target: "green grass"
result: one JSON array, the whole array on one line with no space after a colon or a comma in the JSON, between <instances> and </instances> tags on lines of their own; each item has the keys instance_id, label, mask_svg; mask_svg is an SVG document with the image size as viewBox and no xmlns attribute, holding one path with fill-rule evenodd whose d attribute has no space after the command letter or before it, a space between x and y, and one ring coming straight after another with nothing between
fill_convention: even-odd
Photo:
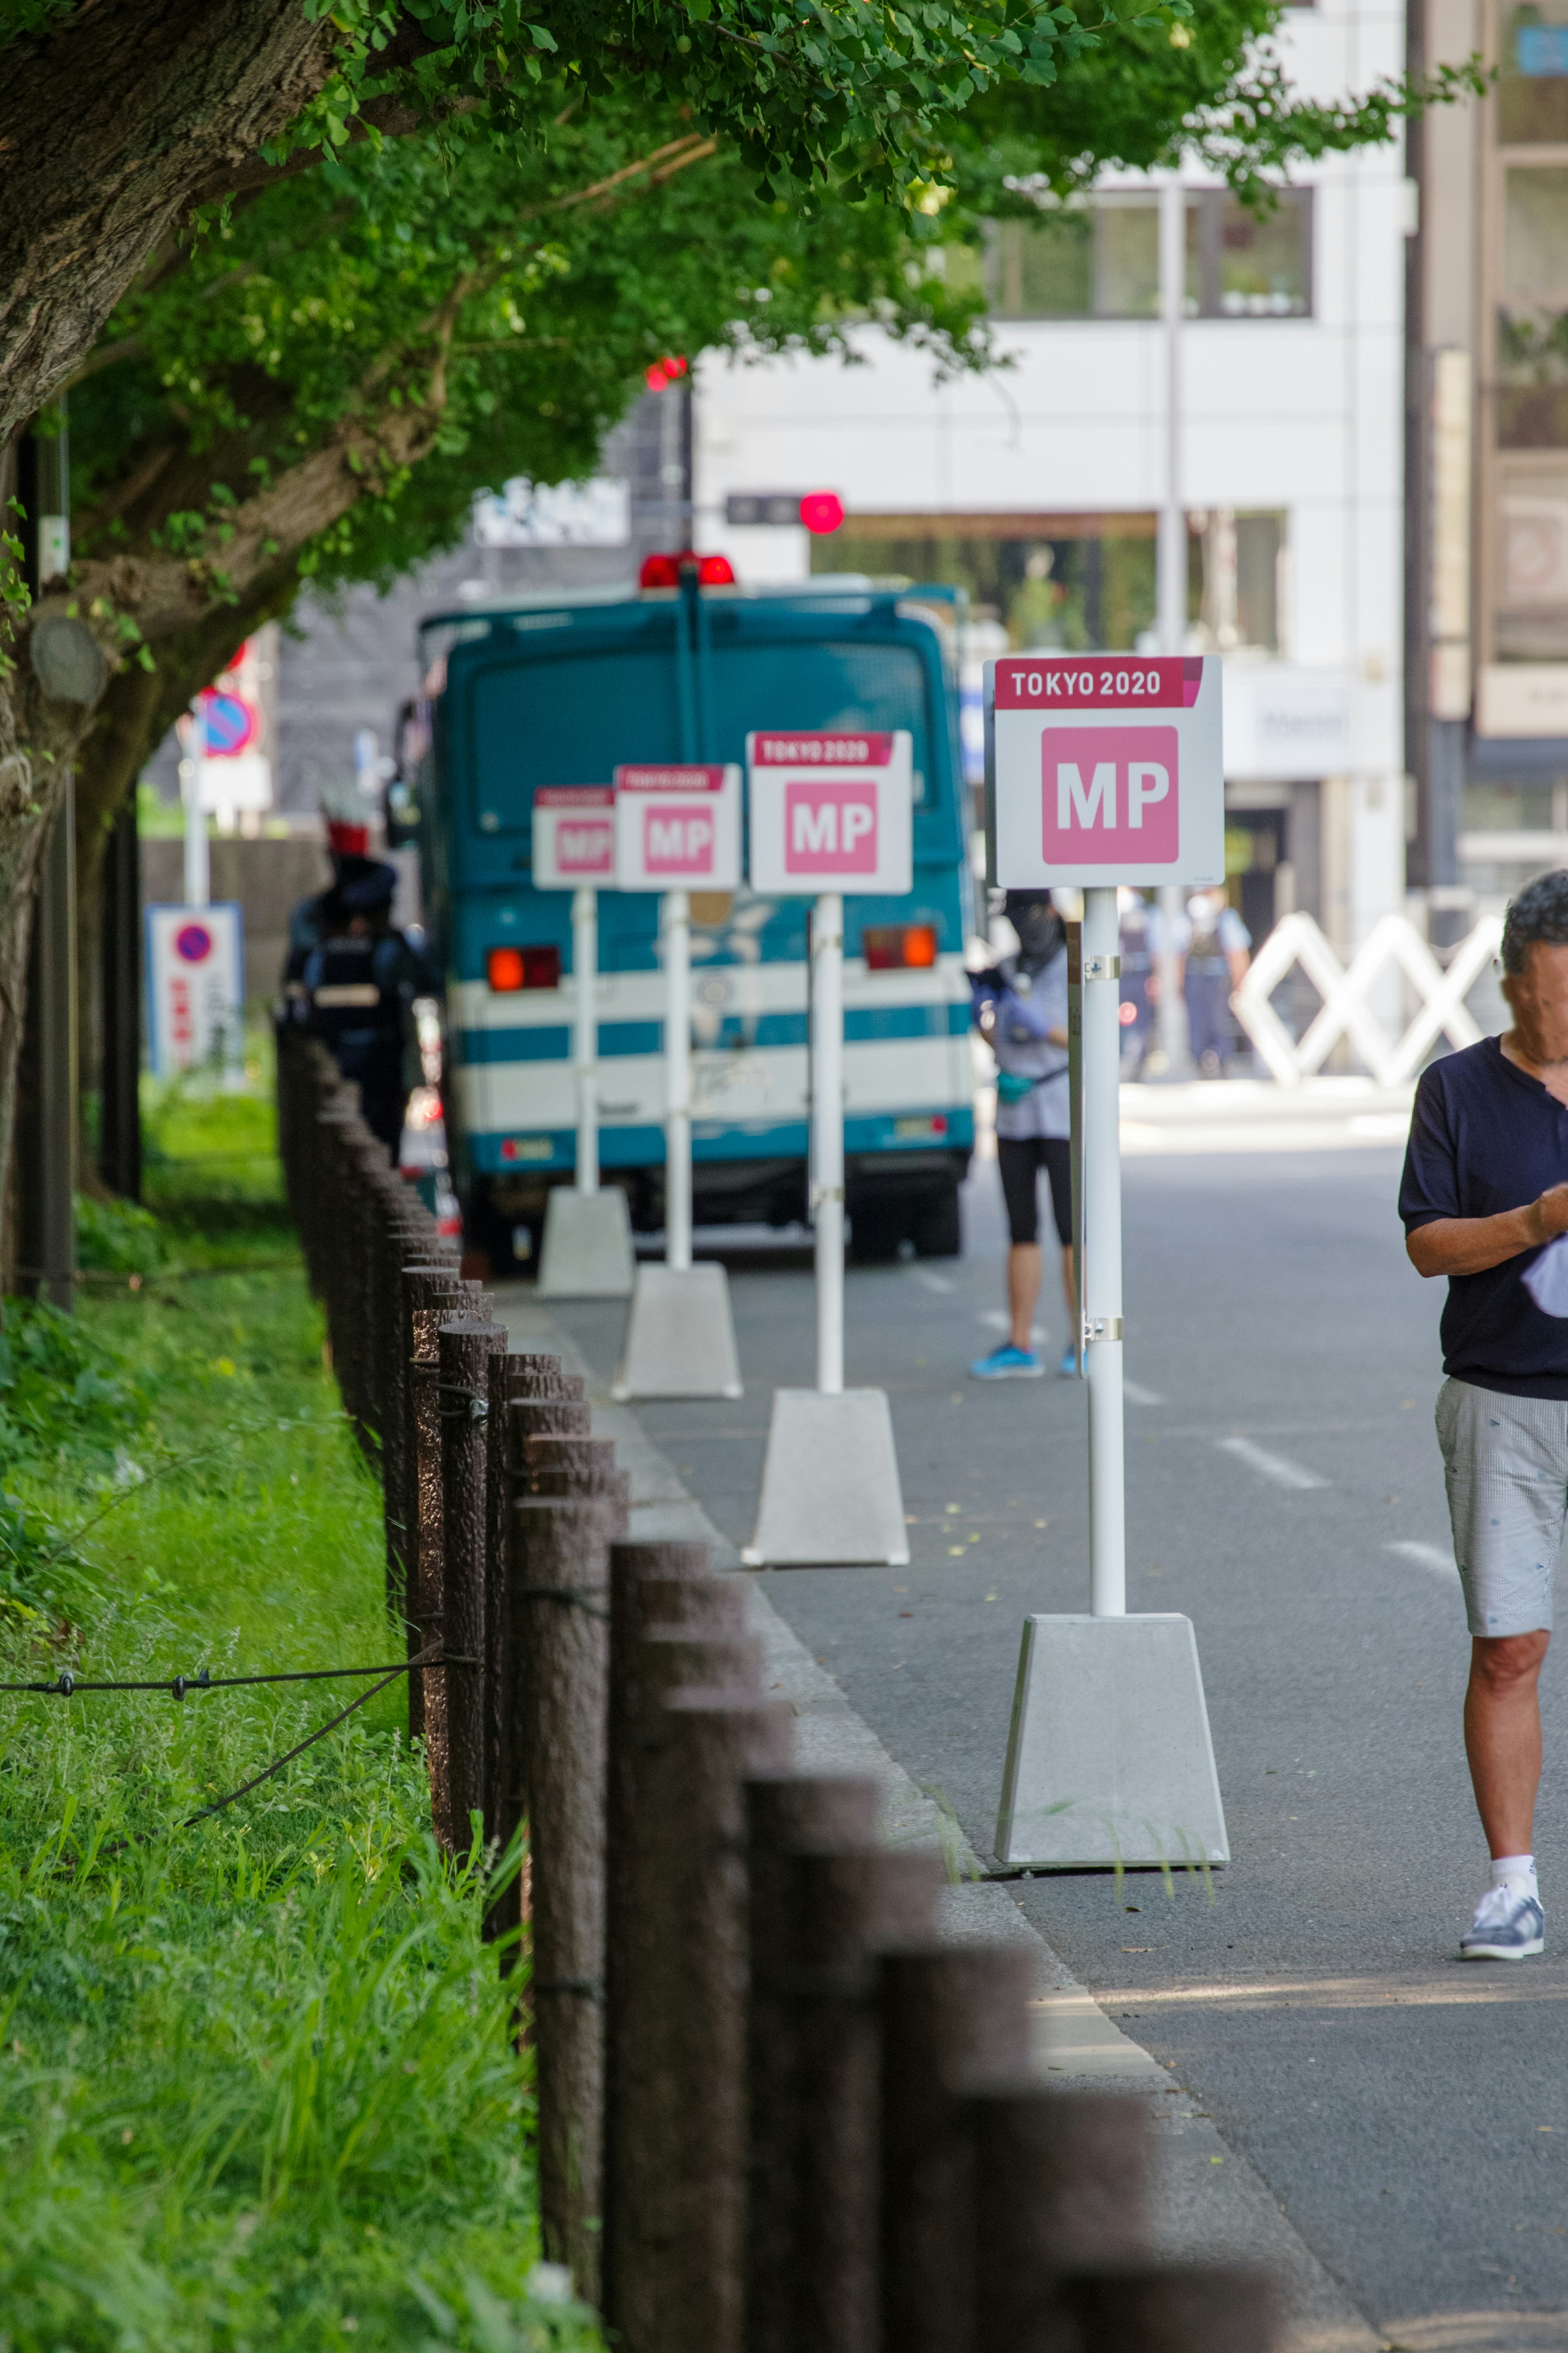
<instances>
[{"instance_id":1,"label":"green grass","mask_svg":"<svg viewBox=\"0 0 1568 2353\"><path fill-rule=\"evenodd\" d=\"M423 1764L407 1747L400 1683L236 1806L191 1828L185 1821L328 1719L348 1694L331 1683L173 1696L0 1697L0 2341L3 2353L301 2353L320 2348L588 2348L600 2342L551 2267L537 2268L529 2064L513 2048L508 1993L480 1934L482 1867L445 1862L431 1843ZM172 1282L86 1298L75 1320L8 1305L0 1356L0 1677L164 1675L392 1660L403 1645L385 1620L379 1497L323 1366L320 1318L297 1269ZM167 1264L236 1246L188 1177L176 1220L139 1230ZM275 1209L247 1229L277 1254L288 1244Z\"/></svg>"}]
</instances>

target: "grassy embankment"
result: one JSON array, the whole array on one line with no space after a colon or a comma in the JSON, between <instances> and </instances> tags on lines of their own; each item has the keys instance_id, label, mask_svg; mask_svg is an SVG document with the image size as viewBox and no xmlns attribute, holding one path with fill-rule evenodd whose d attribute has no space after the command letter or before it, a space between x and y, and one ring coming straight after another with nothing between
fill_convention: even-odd
<instances>
[{"instance_id":1,"label":"grassy embankment","mask_svg":"<svg viewBox=\"0 0 1568 2353\"><path fill-rule=\"evenodd\" d=\"M429 1840L423 1770L400 1733L406 1707L398 1683L253 1794L194 1828L184 1822L325 1721L350 1692L321 1683L210 1693L0 1698L0 2347L6 2353L300 2353L321 2347L471 2348L488 2353L600 2343L551 2267L537 2268L528 2069L513 2050L493 1950L481 1945L479 1872L443 1866ZM278 1192L268 1104L260 1091L206 1103L179 1093L150 1104L149 1220L89 1213L86 1256L151 1276L140 1291L89 1285L74 1321L8 1306L0 1357L0 1677L167 1675L370 1662L399 1654L385 1620L378 1493L344 1424ZM159 1267L289 1261L280 1269L167 1282Z\"/></svg>"}]
</instances>

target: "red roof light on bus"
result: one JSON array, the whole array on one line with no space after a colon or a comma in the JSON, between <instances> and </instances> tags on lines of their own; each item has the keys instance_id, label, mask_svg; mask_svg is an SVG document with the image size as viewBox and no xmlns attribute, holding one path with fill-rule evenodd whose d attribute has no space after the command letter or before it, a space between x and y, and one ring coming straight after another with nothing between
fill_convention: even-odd
<instances>
[{"instance_id":1,"label":"red roof light on bus","mask_svg":"<svg viewBox=\"0 0 1568 2353\"><path fill-rule=\"evenodd\" d=\"M649 554L643 562L639 574L639 586L643 590L679 588L682 569L695 567L700 588L736 586L734 571L728 558L721 554L700 555L689 548L676 553Z\"/></svg>"}]
</instances>

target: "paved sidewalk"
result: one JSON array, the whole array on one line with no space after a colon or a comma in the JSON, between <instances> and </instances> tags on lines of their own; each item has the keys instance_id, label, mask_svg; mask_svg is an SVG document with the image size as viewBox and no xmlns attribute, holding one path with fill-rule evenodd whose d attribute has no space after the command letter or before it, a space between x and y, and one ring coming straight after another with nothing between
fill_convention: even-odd
<instances>
[{"instance_id":1,"label":"paved sidewalk","mask_svg":"<svg viewBox=\"0 0 1568 2353\"><path fill-rule=\"evenodd\" d=\"M1404 1144L1409 1126L1415 1087L1382 1088L1369 1078L1315 1077L1292 1089L1268 1081L1245 1080L1123 1085L1121 1091L1121 1133L1123 1156L1173 1154L1341 1150Z\"/></svg>"},{"instance_id":2,"label":"paved sidewalk","mask_svg":"<svg viewBox=\"0 0 1568 2353\"><path fill-rule=\"evenodd\" d=\"M760 1580L750 1583L753 1628L763 1641L767 1686L788 1696L796 1710L795 1758L802 1770L866 1775L882 1788L884 1830L889 1843L929 1843L942 1849L953 1877L944 1897L944 1933L1029 1943L1037 1954L1037 2063L1053 2082L1145 2098L1151 2105L1155 2138L1154 2228L1157 2245L1171 2255L1266 2262L1283 2280L1289 2318L1289 2353L1377 2353L1384 2343L1289 2223L1264 2180L1220 2134L1199 2103L1154 2058L1117 2026L1022 1913L1008 1883L984 1882L982 1862L950 1811L916 1786L771 1604ZM531 1287L509 1286L493 1294L515 1345L549 1347L590 1385L596 1433L616 1440L619 1465L632 1476L632 1534L644 1540L683 1538L709 1543L716 1564L738 1571L738 1556L630 1409L608 1403L605 1377L589 1364L560 1321L535 1302Z\"/></svg>"}]
</instances>

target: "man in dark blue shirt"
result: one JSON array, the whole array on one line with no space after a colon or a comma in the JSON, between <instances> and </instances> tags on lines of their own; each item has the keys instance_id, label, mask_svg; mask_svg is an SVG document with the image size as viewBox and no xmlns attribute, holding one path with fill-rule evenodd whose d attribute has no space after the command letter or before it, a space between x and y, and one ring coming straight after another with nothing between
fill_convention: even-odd
<instances>
[{"instance_id":1,"label":"man in dark blue shirt","mask_svg":"<svg viewBox=\"0 0 1568 2353\"><path fill-rule=\"evenodd\" d=\"M1472 1784L1492 1860L1491 1883L1459 1947L1464 1958L1520 1958L1543 1950L1543 1922L1532 1852L1533 1812L1542 1758L1537 1678L1551 1639L1554 1568L1568 1514L1568 1321L1543 1314L1522 1279L1544 1248L1568 1228L1568 870L1540 877L1509 906L1500 950L1512 1028L1430 1066L1418 1085L1399 1202L1410 1260L1422 1275L1449 1278L1441 1326L1446 1379L1436 1409L1456 1556L1473 1641L1463 1725Z\"/></svg>"}]
</instances>

